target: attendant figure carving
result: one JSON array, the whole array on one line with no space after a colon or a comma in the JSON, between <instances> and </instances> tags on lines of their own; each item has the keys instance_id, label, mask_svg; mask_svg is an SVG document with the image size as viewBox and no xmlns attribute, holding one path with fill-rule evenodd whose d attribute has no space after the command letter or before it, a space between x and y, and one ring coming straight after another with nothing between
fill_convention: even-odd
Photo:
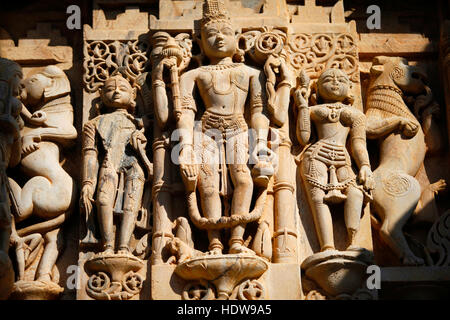
<instances>
[{"instance_id":1,"label":"attendant figure carving","mask_svg":"<svg viewBox=\"0 0 450 320\"><path fill-rule=\"evenodd\" d=\"M298 115L296 131L298 140L305 147L300 160L300 171L306 185L306 192L311 208L320 245L322 251L335 249L333 234L333 225L329 205L344 202L344 214L345 222L348 233L348 246L346 250L359 249L355 242L355 237L359 228L364 199L370 200L373 187L372 173L366 146L366 122L364 114L357 109L351 106L352 100L350 93L351 83L346 74L338 69L328 69L322 73L317 82L317 105L309 106L307 102L308 95L307 90L297 89L295 93L296 104L298 108ZM315 126L317 133L317 141L309 144L311 137L311 121ZM358 176L353 172L352 165L352 158L359 169ZM347 150L346 144L349 138L352 149L352 157Z\"/></svg>"}]
</instances>

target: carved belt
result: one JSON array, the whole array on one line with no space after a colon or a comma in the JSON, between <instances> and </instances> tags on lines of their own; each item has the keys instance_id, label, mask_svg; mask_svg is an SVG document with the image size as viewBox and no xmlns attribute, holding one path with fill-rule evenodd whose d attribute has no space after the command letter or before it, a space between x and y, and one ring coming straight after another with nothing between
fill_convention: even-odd
<instances>
[{"instance_id":1,"label":"carved belt","mask_svg":"<svg viewBox=\"0 0 450 320\"><path fill-rule=\"evenodd\" d=\"M215 129L219 130L222 134L222 137L225 139L247 131L248 127L246 122L242 114L232 115L221 115L213 113L209 111L205 111L201 119L202 123L202 131L208 135L208 130ZM209 133L212 135L214 133Z\"/></svg>"},{"instance_id":2,"label":"carved belt","mask_svg":"<svg viewBox=\"0 0 450 320\"><path fill-rule=\"evenodd\" d=\"M331 174L335 174L335 169L346 166L351 170L351 159L345 147L346 146L333 144L326 141L319 141L308 149L305 154L308 157L312 160L316 160L325 164L328 168ZM353 175L343 181L338 182L336 181L331 181L325 185L318 181L318 179L314 161L310 163L309 173L306 177L308 182L312 185L325 191L346 189L349 185L355 183L355 176Z\"/></svg>"}]
</instances>

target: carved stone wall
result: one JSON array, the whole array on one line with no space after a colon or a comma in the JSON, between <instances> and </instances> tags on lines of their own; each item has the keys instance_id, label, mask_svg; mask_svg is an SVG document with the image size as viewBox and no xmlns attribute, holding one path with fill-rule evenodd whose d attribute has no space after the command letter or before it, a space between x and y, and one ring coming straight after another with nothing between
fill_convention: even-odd
<instances>
[{"instance_id":1,"label":"carved stone wall","mask_svg":"<svg viewBox=\"0 0 450 320\"><path fill-rule=\"evenodd\" d=\"M345 299L448 298L450 294L448 181L450 177L449 44L450 9L445 1L382 4L380 30L369 30L366 24L369 1L274 0L270 1L218 0L87 0L80 2L82 29L69 31L66 24L68 1L49 3L8 4L0 15L0 64L0 122L1 164L0 213L0 287L1 299L149 300L178 299L280 299L284 300ZM374 264L381 268L381 290L366 288L367 268Z\"/></svg>"}]
</instances>

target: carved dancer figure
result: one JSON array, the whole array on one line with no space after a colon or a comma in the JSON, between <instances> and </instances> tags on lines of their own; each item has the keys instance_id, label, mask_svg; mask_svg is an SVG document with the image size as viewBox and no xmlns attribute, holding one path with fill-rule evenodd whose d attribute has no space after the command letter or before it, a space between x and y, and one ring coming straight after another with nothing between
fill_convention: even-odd
<instances>
[{"instance_id":1,"label":"carved dancer figure","mask_svg":"<svg viewBox=\"0 0 450 320\"><path fill-rule=\"evenodd\" d=\"M380 56L374 58L371 70L371 82L368 89L366 114L367 118L367 138L380 140L380 158L379 165L374 172L375 188L373 195L373 208L383 221L380 230L380 236L395 252L405 265L415 265L424 263L423 259L415 256L409 247L402 230L404 226L416 208L421 196L421 186L415 178L424 162L426 147L424 133L420 124L414 115L409 109L404 100L404 94L416 96L426 93L427 88L424 82L426 76L415 67L408 65L408 60L398 57L388 57ZM421 109L420 105L416 105L416 110Z\"/></svg>"},{"instance_id":2,"label":"carved dancer figure","mask_svg":"<svg viewBox=\"0 0 450 320\"><path fill-rule=\"evenodd\" d=\"M317 104L308 108L306 91L301 88L296 90L295 95L298 114L296 132L298 140L305 148L300 159L300 172L306 184L306 192L311 208L320 244L322 251L335 249L333 234L333 226L329 205L344 202L344 216L348 234L348 245L347 250L358 249L355 243L355 236L359 228L364 199L370 198L370 192L373 187L372 173L366 146L365 117L363 113L351 106L352 101L350 94L351 82L345 73L338 69L328 69L322 73L317 82ZM349 136L352 149L352 156L359 169L358 177L352 170L352 159L346 148L347 140ZM318 137L318 141L309 145L311 133L311 121L314 123Z\"/></svg>"},{"instance_id":3,"label":"carved dancer figure","mask_svg":"<svg viewBox=\"0 0 450 320\"><path fill-rule=\"evenodd\" d=\"M10 241L11 229L10 190L8 178L6 173L7 167L13 167L19 164L21 151L20 129L21 121L20 114L22 107L22 103L15 97L19 96L21 88L20 83L22 76L22 71L19 65L12 61L0 57L0 163L0 273L2 278L0 281L3 288L0 291L0 299L6 299L12 287L7 285L3 277L8 273L8 269L12 272L12 265L8 256L8 252Z\"/></svg>"},{"instance_id":4,"label":"carved dancer figure","mask_svg":"<svg viewBox=\"0 0 450 320\"><path fill-rule=\"evenodd\" d=\"M23 80L23 89L20 96L26 107L30 108L31 112L26 108L22 108L22 115L25 121L25 125L21 132L22 136L22 151L21 168L30 178L22 188L13 180L9 179L15 208L13 221L21 222L35 216L44 221L16 230L14 223L11 239L18 253L18 258L29 256L20 254L27 242L42 235L45 242L44 251L39 263L36 273L36 280L51 282L51 273L62 245L60 227L70 214L75 199L76 187L73 180L60 164L60 156L61 148L69 145L78 135L73 125L73 109L70 103L70 84L68 78L61 69L55 66L49 66ZM21 276L26 261L18 261Z\"/></svg>"},{"instance_id":5,"label":"carved dancer figure","mask_svg":"<svg viewBox=\"0 0 450 320\"><path fill-rule=\"evenodd\" d=\"M265 199L264 193L259 197L253 211L249 213L253 190L252 175L248 166L248 125L244 117L246 102L250 103L250 127L255 129L257 144L254 155L258 162L255 167L261 169L259 173L254 171L256 179L264 174L259 174L265 168L270 172L268 161L256 155L264 153L270 156L270 151L267 147L267 140L269 121L263 110L262 87L264 83L264 75L261 71L243 64L233 62L233 58L238 52L234 29L231 24L223 3L219 1L208 0L204 4L201 26L201 45L204 53L211 64L184 73L180 79L181 104L175 110L177 118L177 128L182 130L180 160L181 173L188 193L188 203L190 216L196 226L208 230L210 254L221 254L224 247L220 238L220 228L231 228L231 233L229 253L254 253L244 245L243 237L246 223L256 220L260 217ZM193 95L195 87L198 91L206 109L201 117L202 127L202 146L194 146L194 118L198 110ZM228 173L234 188L232 197L229 218L225 212L222 216L222 206L221 195L225 200L225 211L228 211L227 206L231 191ZM198 212L195 191L198 186L204 218ZM193 162L198 151L201 155L198 163Z\"/></svg>"},{"instance_id":6,"label":"carved dancer figure","mask_svg":"<svg viewBox=\"0 0 450 320\"><path fill-rule=\"evenodd\" d=\"M146 138L143 132L143 124L133 116L135 106L136 90L119 72L106 80L101 91L101 96L106 112L87 122L83 129L83 172L81 198L81 205L87 216L92 215L92 203L96 203L98 220L104 254L114 254L115 246L115 239L113 219L114 214L119 214L121 218L118 246L119 253L130 254L129 244L135 227L136 220L141 204L146 174L149 179L152 171L151 166L145 152ZM96 189L97 191L96 199L92 198Z\"/></svg>"}]
</instances>

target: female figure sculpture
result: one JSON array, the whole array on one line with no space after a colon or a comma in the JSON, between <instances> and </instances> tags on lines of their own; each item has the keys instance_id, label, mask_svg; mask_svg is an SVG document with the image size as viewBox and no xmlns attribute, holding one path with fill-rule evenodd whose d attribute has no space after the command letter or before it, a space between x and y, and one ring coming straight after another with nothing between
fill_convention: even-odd
<instances>
[{"instance_id":1,"label":"female figure sculpture","mask_svg":"<svg viewBox=\"0 0 450 320\"><path fill-rule=\"evenodd\" d=\"M307 103L307 93L298 88L295 93L296 104L298 108L298 115L296 131L298 140L305 148L300 160L300 172L306 184L306 192L312 211L317 233L322 251L335 249L333 237L333 226L329 205L345 201L344 208L345 223L348 231L348 250L357 249L355 242L355 236L359 227L364 197L370 198L370 191L373 187L372 173L366 148L365 117L363 113L349 105L351 101L350 92L351 84L346 74L338 69L329 69L322 73L317 82L317 99L319 104L309 107ZM358 177L353 171L351 157L345 145L349 136L353 158L359 169ZM314 123L318 137L317 142L307 145L311 136L311 121Z\"/></svg>"}]
</instances>

